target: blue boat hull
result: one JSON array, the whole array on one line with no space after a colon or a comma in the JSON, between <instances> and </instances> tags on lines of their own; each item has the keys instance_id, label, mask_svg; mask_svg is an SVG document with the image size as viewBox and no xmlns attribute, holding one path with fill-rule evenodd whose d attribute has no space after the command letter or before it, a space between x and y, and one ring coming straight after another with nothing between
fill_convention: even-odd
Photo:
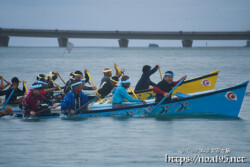
<instances>
[{"instance_id":1,"label":"blue boat hull","mask_svg":"<svg viewBox=\"0 0 250 167\"><path fill-rule=\"evenodd\" d=\"M158 103L155 103L144 105L129 106L124 108L116 109L109 108L101 109L101 108L81 114L71 116L67 116L63 115L62 118L88 117L96 117L113 116L117 115L122 116L141 116L148 115L152 116L177 115L192 115L196 114L203 115L219 115L233 117L238 117L242 103L244 98L248 83L248 81L235 86L224 89L216 90L204 93L201 93L187 97L179 99L175 99L170 102L165 104L161 104L159 107L155 108Z\"/></svg>"}]
</instances>

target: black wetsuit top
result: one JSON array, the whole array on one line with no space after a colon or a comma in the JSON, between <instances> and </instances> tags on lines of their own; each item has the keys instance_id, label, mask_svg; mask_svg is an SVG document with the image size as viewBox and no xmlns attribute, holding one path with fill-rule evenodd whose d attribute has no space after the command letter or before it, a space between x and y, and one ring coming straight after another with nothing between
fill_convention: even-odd
<instances>
[{"instance_id":1,"label":"black wetsuit top","mask_svg":"<svg viewBox=\"0 0 250 167\"><path fill-rule=\"evenodd\" d=\"M15 104L16 99L17 101L17 96L23 96L25 92L25 87L23 87L23 90L18 89L20 88L15 89L15 90L10 99L8 103L9 104ZM13 89L11 89L12 85L7 89L2 91L0 91L0 96L1 96L5 95L5 99L7 100L11 93Z\"/></svg>"},{"instance_id":2,"label":"black wetsuit top","mask_svg":"<svg viewBox=\"0 0 250 167\"><path fill-rule=\"evenodd\" d=\"M150 76L155 73L158 69L158 65L156 65L153 69L147 72L143 73L135 88L135 91L145 90L149 88L150 84L152 86L156 86L156 84L150 80Z\"/></svg>"},{"instance_id":3,"label":"black wetsuit top","mask_svg":"<svg viewBox=\"0 0 250 167\"><path fill-rule=\"evenodd\" d=\"M98 90L98 93L101 94L101 98L102 98L106 97L110 92L111 94L112 89L113 91L114 86L111 85L110 81L108 82L104 82L102 87Z\"/></svg>"}]
</instances>

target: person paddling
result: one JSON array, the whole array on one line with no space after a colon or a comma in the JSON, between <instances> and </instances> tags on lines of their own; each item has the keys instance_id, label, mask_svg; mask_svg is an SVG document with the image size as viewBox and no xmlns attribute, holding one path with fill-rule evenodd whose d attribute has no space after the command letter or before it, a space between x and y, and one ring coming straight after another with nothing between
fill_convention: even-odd
<instances>
[{"instance_id":1,"label":"person paddling","mask_svg":"<svg viewBox=\"0 0 250 167\"><path fill-rule=\"evenodd\" d=\"M186 75L182 76L180 80L176 81L173 81L174 73L171 71L167 71L164 73L164 77L154 88L153 86L153 91L156 93L155 98L155 102L159 102L165 97L163 96L167 97L165 101L163 102L167 102L171 100L171 94L167 93L171 91L174 86L178 84L181 80L182 79L184 79L185 80L187 76Z\"/></svg>"},{"instance_id":2,"label":"person paddling","mask_svg":"<svg viewBox=\"0 0 250 167\"><path fill-rule=\"evenodd\" d=\"M156 84L150 80L150 76L153 74L159 69L160 65L159 64L157 65L152 69L151 70L151 66L147 65L143 66L142 70L143 74L142 74L140 79L137 84L135 88L135 91L137 91L149 89L150 84L152 86L156 86Z\"/></svg>"},{"instance_id":3,"label":"person paddling","mask_svg":"<svg viewBox=\"0 0 250 167\"><path fill-rule=\"evenodd\" d=\"M83 73L81 71L77 71L70 73L70 78L67 82L64 89L64 93L66 94L71 91L71 86L74 81L77 77L80 77L80 79L84 79L86 80L84 81L85 83L89 82L88 74L87 76L86 73L87 69L83 70L85 71L85 78L84 77ZM93 87L84 86L83 85L82 90L95 90L97 89L94 85Z\"/></svg>"},{"instance_id":4,"label":"person paddling","mask_svg":"<svg viewBox=\"0 0 250 167\"><path fill-rule=\"evenodd\" d=\"M28 93L23 100L21 105L20 107L22 110L25 116L34 116L49 115L51 114L50 110L48 107L44 107L39 105L42 101L45 101L51 105L52 105L52 102L49 100L46 101L46 99L41 93L41 91L43 88L42 84L38 82L37 82L33 84L32 84L31 88ZM56 106L56 104L53 104L54 109Z\"/></svg>"},{"instance_id":5,"label":"person paddling","mask_svg":"<svg viewBox=\"0 0 250 167\"><path fill-rule=\"evenodd\" d=\"M120 85L111 92L114 94L112 102L113 108L117 108L124 107L123 101L124 103L126 98L129 102L143 102L141 103L145 104L147 103L143 100L137 99L132 98L128 93L126 90L126 89L130 87L130 84L131 82L128 76L126 75L124 75L121 79Z\"/></svg>"},{"instance_id":6,"label":"person paddling","mask_svg":"<svg viewBox=\"0 0 250 167\"><path fill-rule=\"evenodd\" d=\"M48 75L48 77L47 77L43 74L39 74L37 77L37 81L34 82L37 83L40 81L41 81L40 84L42 84L43 88L43 91L42 89L41 94L47 98L48 99L49 99L53 100L54 96L54 95L53 91L58 89L59 85L56 85L54 86L53 82L50 80L53 79L55 80L57 78L56 74Z\"/></svg>"},{"instance_id":7,"label":"person paddling","mask_svg":"<svg viewBox=\"0 0 250 167\"><path fill-rule=\"evenodd\" d=\"M88 105L87 105L79 111L80 107L88 103L88 96L86 95L82 92L82 88L84 84L82 80L78 77L74 80L73 81L71 87L71 91L65 96L61 103L61 110L62 114L68 115L72 115L81 113L88 110L92 110L89 108L88 109Z\"/></svg>"},{"instance_id":8,"label":"person paddling","mask_svg":"<svg viewBox=\"0 0 250 167\"><path fill-rule=\"evenodd\" d=\"M25 91L24 82L26 81L23 81L23 90L20 90L18 87L20 82L18 78L17 77L13 77L11 81L11 86L7 89L3 91L0 91L0 96L1 96L5 95L5 99L9 99L8 98L10 95L13 89L15 90L10 99L8 102L8 104L18 104L22 101L23 97L19 98L16 97L20 96L24 96Z\"/></svg>"},{"instance_id":9,"label":"person paddling","mask_svg":"<svg viewBox=\"0 0 250 167\"><path fill-rule=\"evenodd\" d=\"M106 83L109 82L109 81L112 76L112 70L109 68L104 68L103 73L104 75L102 79L101 80L100 87L102 87L103 83L106 82ZM114 75L114 76L119 78L121 75L117 69L118 68L114 68L116 69L116 75ZM124 73L126 71L122 70L121 69L121 73ZM114 63L114 67L115 67L118 65Z\"/></svg>"},{"instance_id":10,"label":"person paddling","mask_svg":"<svg viewBox=\"0 0 250 167\"><path fill-rule=\"evenodd\" d=\"M71 72L69 76L70 79L66 82L66 84L64 88L64 92L66 95L69 91L70 93L71 88L70 87L74 79L74 72Z\"/></svg>"},{"instance_id":11,"label":"person paddling","mask_svg":"<svg viewBox=\"0 0 250 167\"><path fill-rule=\"evenodd\" d=\"M118 84L119 78L114 76L112 77L110 77L109 81L107 81L102 84L102 86L98 91L99 94L101 94L101 98L105 98L108 94L110 94L113 89L117 87L117 82Z\"/></svg>"},{"instance_id":12,"label":"person paddling","mask_svg":"<svg viewBox=\"0 0 250 167\"><path fill-rule=\"evenodd\" d=\"M54 99L54 90L57 90L59 86L60 85L55 84L54 86L53 80L54 82L57 78L57 74L54 72L50 72L52 73L47 74L47 79L46 83L48 84L47 87L47 89L45 89L46 95L45 93L46 98L50 99Z\"/></svg>"}]
</instances>

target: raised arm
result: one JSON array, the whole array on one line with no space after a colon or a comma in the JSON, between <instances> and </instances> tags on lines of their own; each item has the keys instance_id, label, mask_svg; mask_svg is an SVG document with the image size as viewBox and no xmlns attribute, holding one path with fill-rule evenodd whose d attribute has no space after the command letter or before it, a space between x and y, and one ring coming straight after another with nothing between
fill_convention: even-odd
<instances>
[{"instance_id":1,"label":"raised arm","mask_svg":"<svg viewBox=\"0 0 250 167\"><path fill-rule=\"evenodd\" d=\"M159 64L157 65L152 69L149 71L148 75L151 75L155 73L158 69L160 65Z\"/></svg>"}]
</instances>

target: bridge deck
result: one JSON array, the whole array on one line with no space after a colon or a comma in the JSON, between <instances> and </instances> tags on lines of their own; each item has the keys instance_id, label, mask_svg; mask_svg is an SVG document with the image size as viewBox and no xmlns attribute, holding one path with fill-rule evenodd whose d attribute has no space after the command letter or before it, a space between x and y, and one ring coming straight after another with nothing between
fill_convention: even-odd
<instances>
[{"instance_id":1,"label":"bridge deck","mask_svg":"<svg viewBox=\"0 0 250 167\"><path fill-rule=\"evenodd\" d=\"M60 38L62 37L67 38L89 38L112 39L148 39L171 40L183 40L187 39L194 40L250 40L250 31L228 32L184 32L180 31L174 32L168 32L160 31L162 32L148 31L89 31L67 30L50 30L28 29L6 29L0 28L0 36L17 37L37 37Z\"/></svg>"}]
</instances>

